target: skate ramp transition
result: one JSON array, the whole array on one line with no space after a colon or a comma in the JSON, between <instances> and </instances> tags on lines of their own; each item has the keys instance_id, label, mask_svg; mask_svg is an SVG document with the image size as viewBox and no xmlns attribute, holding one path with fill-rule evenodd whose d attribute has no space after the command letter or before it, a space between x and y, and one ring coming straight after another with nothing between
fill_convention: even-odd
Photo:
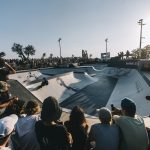
<instances>
[{"instance_id":1,"label":"skate ramp transition","mask_svg":"<svg viewBox=\"0 0 150 150\"><path fill-rule=\"evenodd\" d=\"M71 72L51 77L47 77L49 83L48 85L41 88L37 88L41 85L41 81L43 80L38 79L38 82L35 82L36 78L40 78L38 76L38 71L34 71L32 74L36 75L36 76L35 80L32 80L26 81L26 79L28 75L28 73L21 73L15 74L10 76L10 78L17 80L28 90L36 97L42 102L47 97L51 95L52 96L56 97L60 103L61 102L64 101L64 100L74 94L78 91L90 84L91 84L97 81L97 79L90 76L86 73L75 73ZM29 83L32 82L34 81L33 85Z\"/></svg>"},{"instance_id":2,"label":"skate ramp transition","mask_svg":"<svg viewBox=\"0 0 150 150\"><path fill-rule=\"evenodd\" d=\"M105 106L109 108L111 104L114 104L115 106L120 108L120 102L124 97L128 97L132 99L136 102L137 106L137 113L144 116L149 114L150 102L145 99L145 95L149 95L150 88L138 71L134 69L129 69L109 67L105 67L100 70L90 66L90 67L86 66L86 67L73 68L69 69L63 70L59 68L55 70L54 68L42 69L45 73L44 74L40 74L44 72L38 70L31 72L31 76L33 73L37 78L33 77L28 80L29 72L24 72L15 74L10 76L11 78L16 80L21 83L24 87L26 89L42 102L48 96L53 96L57 98L61 106L68 109L72 109L72 107L76 105L80 105L88 114L96 116L96 109ZM38 89L41 83L43 77L47 78L49 83L48 85ZM67 74L66 71L67 70Z\"/></svg>"},{"instance_id":3,"label":"skate ramp transition","mask_svg":"<svg viewBox=\"0 0 150 150\"><path fill-rule=\"evenodd\" d=\"M25 101L34 100L38 101L41 106L43 104L29 91L20 83L16 80L9 80L9 83L11 86L10 90L13 96L18 96L20 100L21 99ZM89 131L91 126L92 125L96 123L99 123L99 119L96 117L95 117L88 115L85 114L87 122L89 126ZM61 116L60 120L64 122L68 120L70 115L71 110L63 108L63 112ZM143 117L145 124L147 128L150 128L150 118L148 117Z\"/></svg>"},{"instance_id":4,"label":"skate ramp transition","mask_svg":"<svg viewBox=\"0 0 150 150\"><path fill-rule=\"evenodd\" d=\"M110 108L110 105L113 104L114 104L114 106L121 108L120 107L121 98L122 99L125 97L132 98L130 99L134 100L137 106L137 113L143 116L148 115L149 115L150 111L150 101L146 100L145 96L149 95L150 93L150 87L146 82L139 72L137 70L133 69L130 72L120 77L119 78L117 83L112 93L106 106L106 107Z\"/></svg>"}]
</instances>

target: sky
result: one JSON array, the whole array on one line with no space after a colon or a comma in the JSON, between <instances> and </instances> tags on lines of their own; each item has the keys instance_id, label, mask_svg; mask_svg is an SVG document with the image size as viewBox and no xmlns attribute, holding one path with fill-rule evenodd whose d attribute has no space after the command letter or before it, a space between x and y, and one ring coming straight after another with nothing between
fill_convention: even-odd
<instances>
[{"instance_id":1,"label":"sky","mask_svg":"<svg viewBox=\"0 0 150 150\"><path fill-rule=\"evenodd\" d=\"M143 19L143 21L146 25L143 26L143 35L142 48L150 43L150 0L0 0L0 52L2 51L6 53L5 58L17 58L17 56L11 49L14 43L20 44L24 47L28 45L33 45L36 50L35 58L40 58L44 52L48 58L51 52L54 57L59 56L60 54L58 39L61 38L62 57L80 56L82 55L81 50L87 50L88 54L92 54L93 58L97 57L100 58L100 54L105 52L106 46L105 39L108 38L108 50L112 57L117 55L118 52L122 51L126 52L128 50L130 51L139 47L140 35L140 27L138 24L139 19Z\"/></svg>"}]
</instances>

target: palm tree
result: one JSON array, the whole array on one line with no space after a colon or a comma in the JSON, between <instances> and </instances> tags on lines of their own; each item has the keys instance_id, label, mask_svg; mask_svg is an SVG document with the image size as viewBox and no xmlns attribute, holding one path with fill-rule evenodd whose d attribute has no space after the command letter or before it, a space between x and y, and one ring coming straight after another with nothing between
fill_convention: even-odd
<instances>
[{"instance_id":1,"label":"palm tree","mask_svg":"<svg viewBox=\"0 0 150 150\"><path fill-rule=\"evenodd\" d=\"M50 57L52 60L53 55L51 52Z\"/></svg>"},{"instance_id":2,"label":"palm tree","mask_svg":"<svg viewBox=\"0 0 150 150\"><path fill-rule=\"evenodd\" d=\"M41 59L45 59L43 58L46 57L46 53L43 53Z\"/></svg>"},{"instance_id":3,"label":"palm tree","mask_svg":"<svg viewBox=\"0 0 150 150\"><path fill-rule=\"evenodd\" d=\"M89 57L92 58L92 54L90 54Z\"/></svg>"},{"instance_id":4,"label":"palm tree","mask_svg":"<svg viewBox=\"0 0 150 150\"><path fill-rule=\"evenodd\" d=\"M126 59L128 59L130 55L130 53L127 49L125 56L126 56Z\"/></svg>"},{"instance_id":5,"label":"palm tree","mask_svg":"<svg viewBox=\"0 0 150 150\"><path fill-rule=\"evenodd\" d=\"M122 61L123 59L124 53L123 50L120 54Z\"/></svg>"}]
</instances>

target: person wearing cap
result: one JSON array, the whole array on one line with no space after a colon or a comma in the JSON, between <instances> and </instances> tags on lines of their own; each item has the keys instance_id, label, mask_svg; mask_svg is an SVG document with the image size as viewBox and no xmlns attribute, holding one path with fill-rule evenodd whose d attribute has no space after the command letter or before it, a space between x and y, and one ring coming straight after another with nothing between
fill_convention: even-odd
<instances>
[{"instance_id":1,"label":"person wearing cap","mask_svg":"<svg viewBox=\"0 0 150 150\"><path fill-rule=\"evenodd\" d=\"M57 120L59 120L61 116L62 112L61 108L60 108L58 103L56 99L55 98L50 96L45 99L42 106L41 116L41 120L37 122L36 121L35 128L36 136L38 141L40 145L40 150L68 150L69 146L70 146L67 129L62 125L57 123Z\"/></svg>"},{"instance_id":2,"label":"person wearing cap","mask_svg":"<svg viewBox=\"0 0 150 150\"><path fill-rule=\"evenodd\" d=\"M11 98L9 94L9 90L10 86L5 82L4 81L0 81L0 115L1 115L3 111L4 113L5 108L11 105L16 101L18 100L18 97L13 97Z\"/></svg>"},{"instance_id":3,"label":"person wearing cap","mask_svg":"<svg viewBox=\"0 0 150 150\"><path fill-rule=\"evenodd\" d=\"M15 130L16 130L16 136L19 140L18 139L19 145L16 145L17 149L22 150L40 150L40 147L36 137L35 130L35 123L40 120L40 115L38 114L42 111L41 110L39 103L35 101L30 101L32 100L28 101L24 109L26 116L24 117L19 118L18 122L17 122Z\"/></svg>"},{"instance_id":4,"label":"person wearing cap","mask_svg":"<svg viewBox=\"0 0 150 150\"><path fill-rule=\"evenodd\" d=\"M131 100L128 98L124 98L121 102L121 106L122 116L114 115L113 118L114 122L119 126L121 133L121 137L120 150L147 150L147 149L149 142L147 133L144 122L143 118L138 115L136 115L136 106L135 102Z\"/></svg>"},{"instance_id":5,"label":"person wearing cap","mask_svg":"<svg viewBox=\"0 0 150 150\"><path fill-rule=\"evenodd\" d=\"M14 74L17 72L10 66L12 65L9 65L6 61L5 63L4 59L0 58L0 81L3 81L8 82L6 81L10 78L9 77L8 78L9 74Z\"/></svg>"},{"instance_id":6,"label":"person wearing cap","mask_svg":"<svg viewBox=\"0 0 150 150\"><path fill-rule=\"evenodd\" d=\"M17 115L13 115L15 114L8 116L1 119L0 120L0 150L11 150L12 146L10 143L10 140L9 142L11 134L14 130L15 124L17 123L18 119Z\"/></svg>"},{"instance_id":7,"label":"person wearing cap","mask_svg":"<svg viewBox=\"0 0 150 150\"><path fill-rule=\"evenodd\" d=\"M88 149L91 149L91 147L94 147L94 150L119 150L119 143L120 137L119 128L114 124L112 124L112 115L110 110L105 107L103 107L98 111L98 115L99 117L100 123L99 123L92 125L89 133L88 144Z\"/></svg>"}]
</instances>

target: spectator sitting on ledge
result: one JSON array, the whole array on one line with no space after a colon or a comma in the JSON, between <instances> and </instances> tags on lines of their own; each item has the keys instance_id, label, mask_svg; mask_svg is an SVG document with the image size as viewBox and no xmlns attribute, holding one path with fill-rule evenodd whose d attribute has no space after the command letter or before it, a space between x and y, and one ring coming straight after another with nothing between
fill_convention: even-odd
<instances>
[{"instance_id":1,"label":"spectator sitting on ledge","mask_svg":"<svg viewBox=\"0 0 150 150\"><path fill-rule=\"evenodd\" d=\"M70 145L70 141L69 136L67 130L64 126L57 123L57 119L58 121L62 113L62 111L57 101L54 97L47 97L43 102L41 114L41 120L37 122L36 121L35 128L36 136L38 141L40 145L40 149L43 150L68 150Z\"/></svg>"},{"instance_id":2,"label":"spectator sitting on ledge","mask_svg":"<svg viewBox=\"0 0 150 150\"><path fill-rule=\"evenodd\" d=\"M112 115L110 110L104 107L102 107L99 111L98 113L99 119L101 123L99 123L92 125L89 135L88 142L88 149L92 148L91 147L95 149L93 150L119 150L119 144L120 138L119 134L119 129L116 125L111 123L112 121Z\"/></svg>"},{"instance_id":3,"label":"spectator sitting on ledge","mask_svg":"<svg viewBox=\"0 0 150 150\"><path fill-rule=\"evenodd\" d=\"M136 105L133 101L128 98L124 98L121 102L121 106L122 116L116 115L113 116L113 119L115 123L119 126L121 133L121 137L120 150L147 150L149 142L147 133L143 119L143 118L137 115L135 115L136 111Z\"/></svg>"},{"instance_id":4,"label":"spectator sitting on ledge","mask_svg":"<svg viewBox=\"0 0 150 150\"><path fill-rule=\"evenodd\" d=\"M0 81L0 116L2 114L7 107L11 105L16 101L18 100L18 97L14 97L10 98L9 91L9 87L10 87L6 82L2 81Z\"/></svg>"},{"instance_id":5,"label":"spectator sitting on ledge","mask_svg":"<svg viewBox=\"0 0 150 150\"><path fill-rule=\"evenodd\" d=\"M13 149L11 143L10 141L9 143L11 135L14 130L15 124L17 123L18 119L17 115L13 115L15 114L8 116L1 119L0 120L0 150L11 150Z\"/></svg>"},{"instance_id":6,"label":"spectator sitting on ledge","mask_svg":"<svg viewBox=\"0 0 150 150\"><path fill-rule=\"evenodd\" d=\"M65 126L66 126L69 133L71 133L73 140L72 146L71 150L85 150L86 146L87 139L87 135L88 127L85 116L84 117L84 112L79 106L75 106L72 110L70 115L70 119L69 120L65 122Z\"/></svg>"}]
</instances>

